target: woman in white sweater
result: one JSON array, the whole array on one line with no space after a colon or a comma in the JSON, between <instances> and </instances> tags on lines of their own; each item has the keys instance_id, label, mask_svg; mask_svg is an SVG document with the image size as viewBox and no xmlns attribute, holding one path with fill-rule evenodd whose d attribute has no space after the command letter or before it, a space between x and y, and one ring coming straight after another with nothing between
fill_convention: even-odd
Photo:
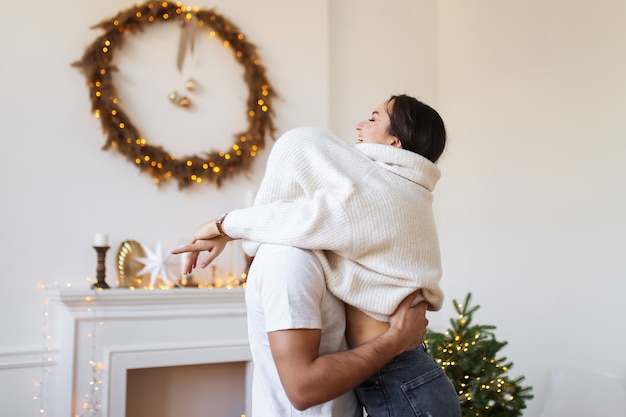
<instances>
[{"instance_id":1,"label":"woman in white sweater","mask_svg":"<svg viewBox=\"0 0 626 417\"><path fill-rule=\"evenodd\" d=\"M414 303L425 301L431 310L441 309L443 295L439 283L441 272L439 247L432 209L432 191L441 173L435 164L444 149L446 136L443 122L435 110L410 96L393 96L378 107L369 119L358 124L359 143L350 146L327 130L315 128L299 128L287 132L275 143L269 158L265 175L253 207L232 211L200 226L195 233L191 244L175 252L191 251L187 272L196 266L199 251L209 250L209 254L199 265L204 268L220 253L228 239L245 239L244 250L253 257L261 243L273 243L311 249L321 262L329 290L346 303L348 344L352 347L362 345L387 331L389 317L404 298L419 288L420 292ZM430 384L439 394L439 400L427 403L432 416L455 416L458 405L453 387L430 357L417 359L413 350L407 358L395 358L403 372L382 370L357 391L369 414L375 416L390 408L401 415L433 395L420 393L415 403L402 398L400 385L418 375L433 373L443 385ZM378 386L381 378L385 381L383 389L392 392L373 394L369 385ZM418 362L427 365L427 369L413 367ZM402 401L407 408L396 408ZM390 396L389 404L382 401Z\"/></svg>"}]
</instances>

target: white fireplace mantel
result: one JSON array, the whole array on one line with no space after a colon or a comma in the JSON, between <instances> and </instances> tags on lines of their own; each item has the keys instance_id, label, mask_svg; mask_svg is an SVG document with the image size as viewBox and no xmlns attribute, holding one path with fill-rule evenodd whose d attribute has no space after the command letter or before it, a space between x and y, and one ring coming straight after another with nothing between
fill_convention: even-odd
<instances>
[{"instance_id":1,"label":"white fireplace mantel","mask_svg":"<svg viewBox=\"0 0 626 417\"><path fill-rule=\"evenodd\" d=\"M50 290L49 298L53 301L58 301L73 311L82 311L88 305L94 306L103 313L124 314L129 314L134 311L146 313L155 309L160 310L169 306L183 311L204 310L211 310L219 313L230 309L245 310L243 287L237 287L232 289L220 288L179 288L163 290L139 290L121 289L87 290L59 289Z\"/></svg>"},{"instance_id":2,"label":"white fireplace mantel","mask_svg":"<svg viewBox=\"0 0 626 417\"><path fill-rule=\"evenodd\" d=\"M101 405L100 416L125 416L127 371L133 369L232 362L250 362L250 354L247 337L246 314L243 288L217 289L182 288L165 290L134 290L126 289L82 290L62 289L50 291L49 296L53 309L56 313L58 334L56 338L60 354L56 387L58 417L71 417L82 414L85 398L95 398ZM96 376L100 389L94 393L91 382L95 379L92 363L96 364ZM245 394L246 412L248 407L249 391Z\"/></svg>"}]
</instances>

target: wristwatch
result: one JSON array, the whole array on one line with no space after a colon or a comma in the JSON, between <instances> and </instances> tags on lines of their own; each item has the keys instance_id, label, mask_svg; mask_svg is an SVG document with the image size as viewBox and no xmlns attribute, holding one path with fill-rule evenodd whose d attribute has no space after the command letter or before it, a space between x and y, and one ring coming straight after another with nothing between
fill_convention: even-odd
<instances>
[{"instance_id":1,"label":"wristwatch","mask_svg":"<svg viewBox=\"0 0 626 417\"><path fill-rule=\"evenodd\" d=\"M225 214L220 215L215 221L216 226L220 236L226 235L224 231L223 232L222 224L225 218L228 213L223 213Z\"/></svg>"}]
</instances>

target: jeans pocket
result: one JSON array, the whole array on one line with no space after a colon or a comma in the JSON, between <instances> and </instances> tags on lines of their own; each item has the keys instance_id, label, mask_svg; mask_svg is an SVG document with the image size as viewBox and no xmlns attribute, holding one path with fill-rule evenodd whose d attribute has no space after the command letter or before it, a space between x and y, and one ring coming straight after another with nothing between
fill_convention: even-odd
<instances>
[{"instance_id":1,"label":"jeans pocket","mask_svg":"<svg viewBox=\"0 0 626 417\"><path fill-rule=\"evenodd\" d=\"M421 374L416 378L401 385L401 389L413 409L416 416L423 417L460 417L460 405L459 400L453 385L444 372L443 369L438 366Z\"/></svg>"}]
</instances>

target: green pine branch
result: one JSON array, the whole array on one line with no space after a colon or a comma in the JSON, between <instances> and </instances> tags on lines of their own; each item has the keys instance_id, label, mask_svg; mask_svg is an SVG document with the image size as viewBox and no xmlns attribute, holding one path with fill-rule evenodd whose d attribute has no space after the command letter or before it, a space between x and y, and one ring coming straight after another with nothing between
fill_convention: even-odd
<instances>
[{"instance_id":1,"label":"green pine branch","mask_svg":"<svg viewBox=\"0 0 626 417\"><path fill-rule=\"evenodd\" d=\"M520 417L527 401L533 398L532 387L520 385L524 380L523 376L513 379L507 374L514 364L505 357L498 357L498 352L509 343L497 340L493 331L497 327L490 325L472 325L473 315L480 308L479 304L470 308L471 294L469 292L463 304L453 301L458 317L450 320L451 327L443 333L429 331L426 337L429 349L452 382L458 393L463 417Z\"/></svg>"}]
</instances>

